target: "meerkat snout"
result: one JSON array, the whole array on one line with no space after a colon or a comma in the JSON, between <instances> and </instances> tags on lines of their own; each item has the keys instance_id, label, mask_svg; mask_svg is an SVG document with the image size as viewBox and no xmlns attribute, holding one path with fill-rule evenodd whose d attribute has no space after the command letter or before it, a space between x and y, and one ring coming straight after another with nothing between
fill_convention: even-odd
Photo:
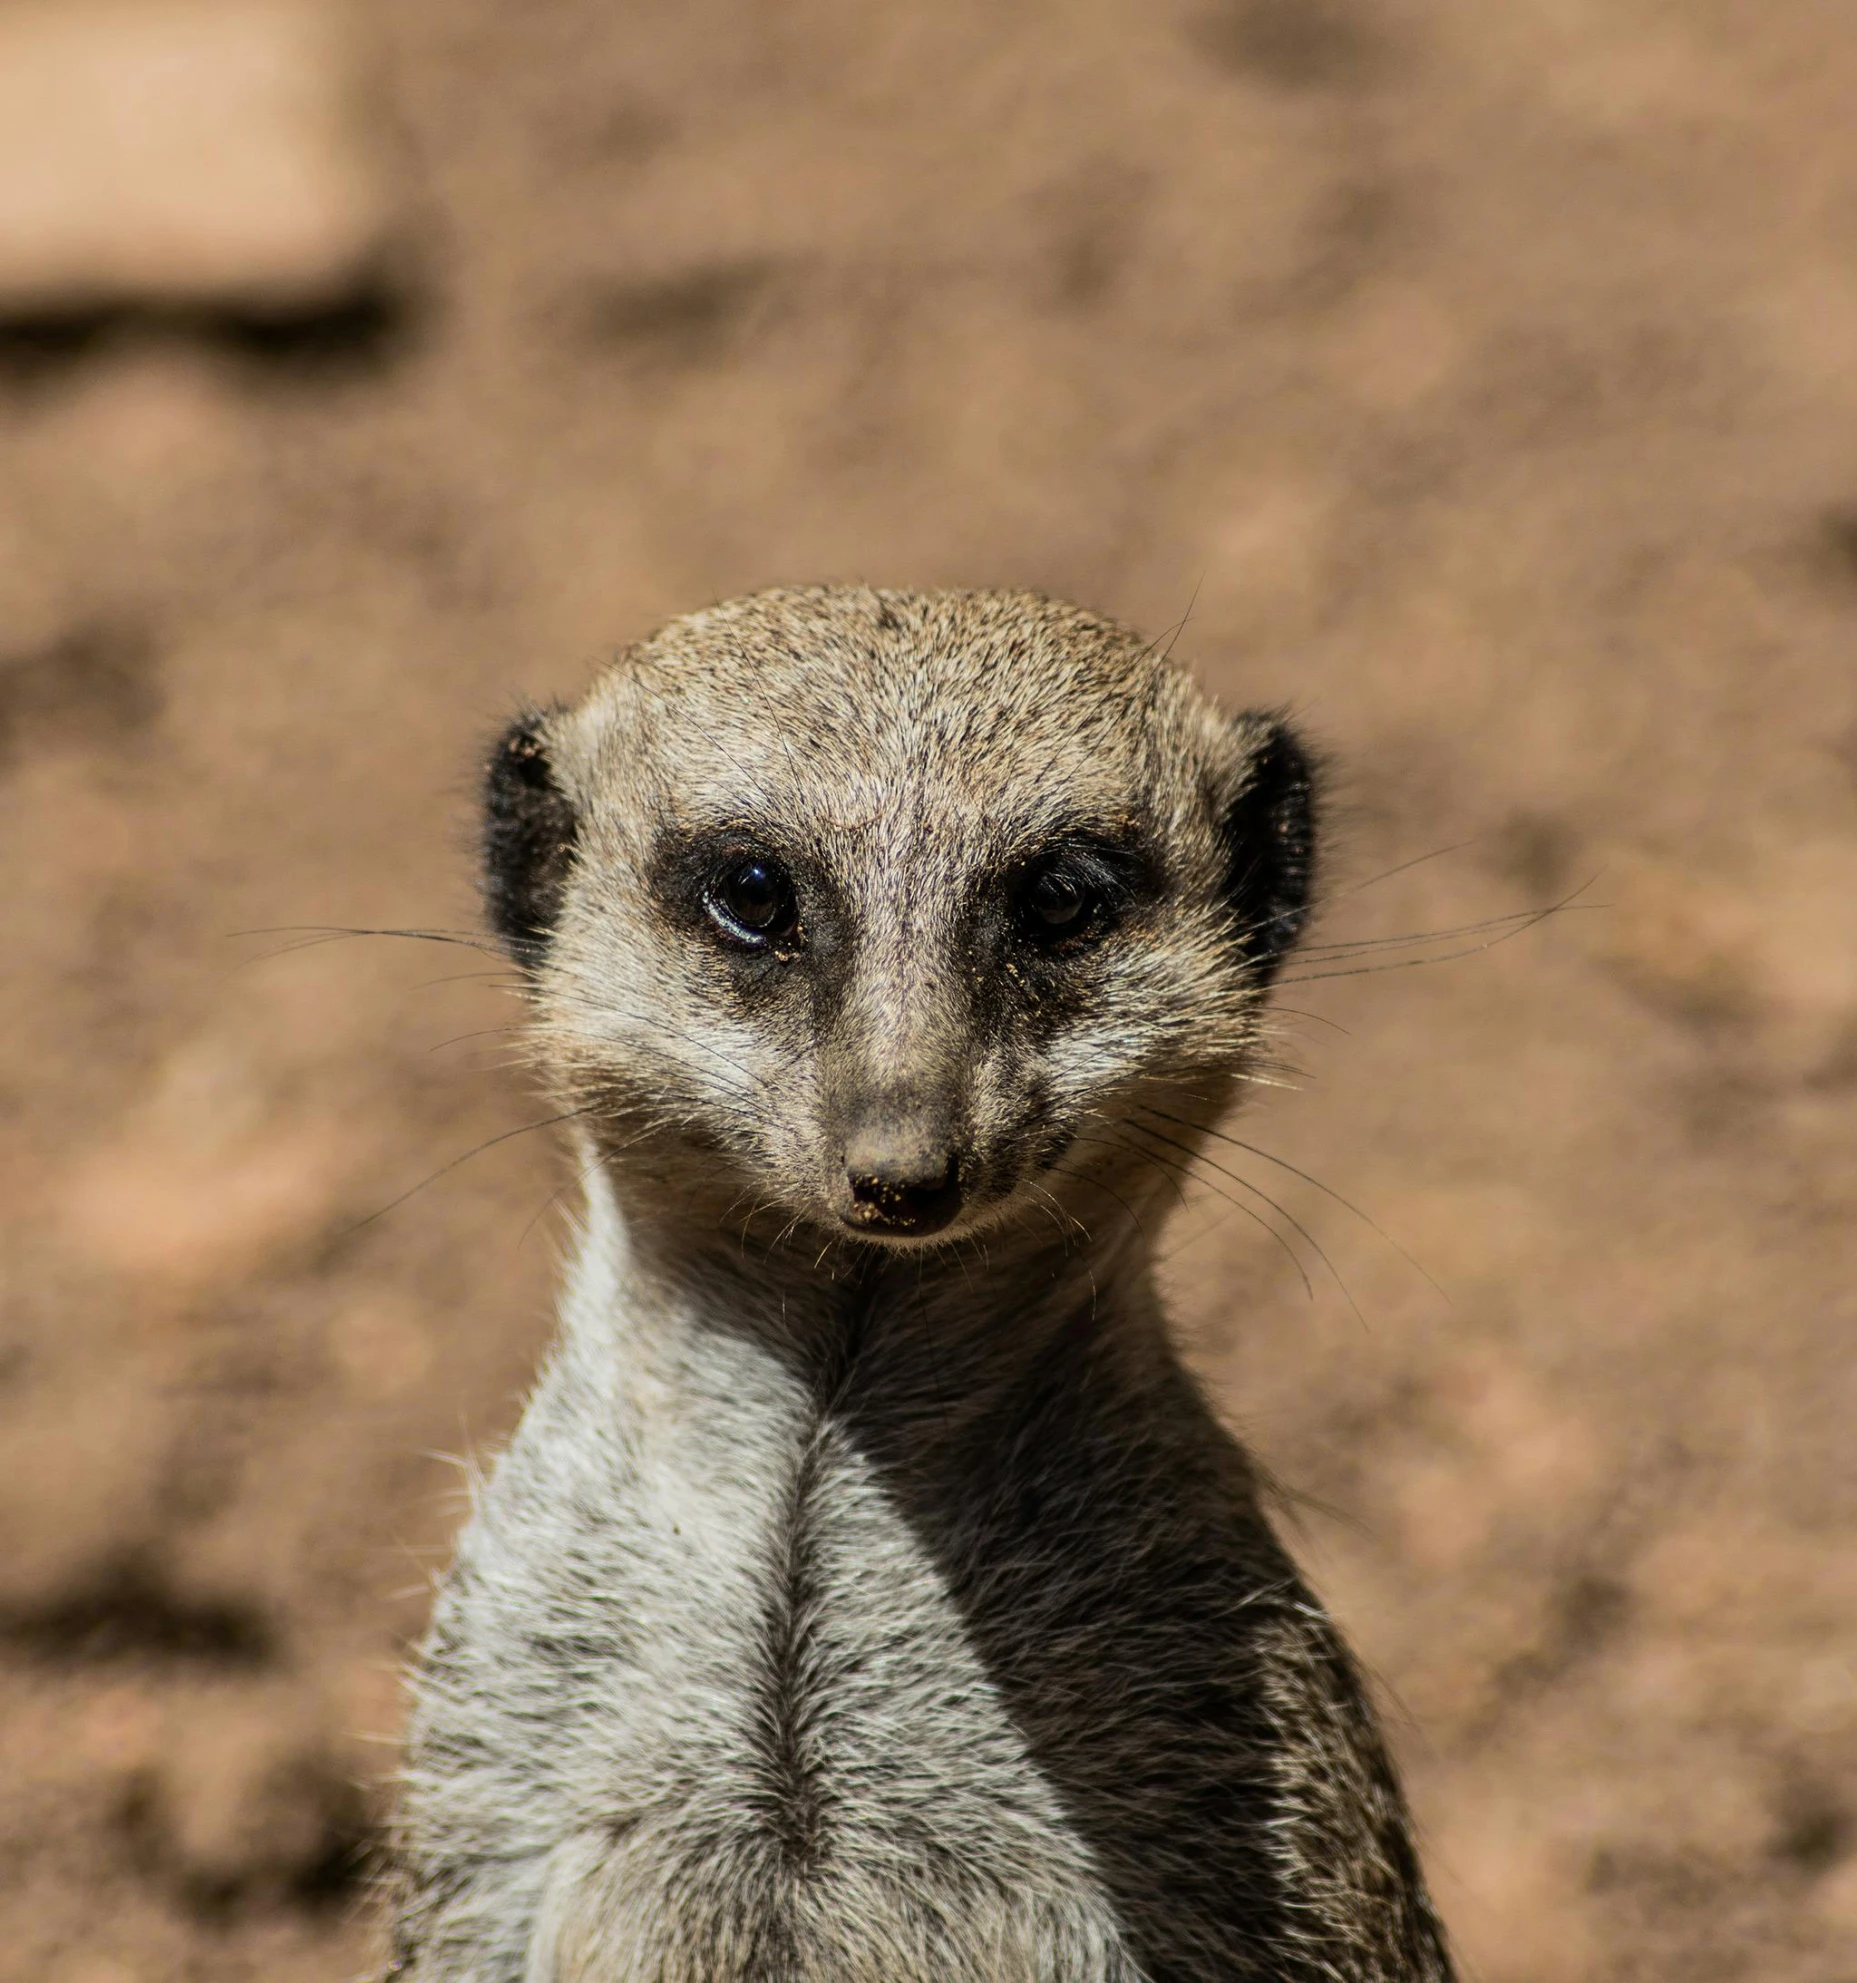
<instances>
[{"instance_id":1,"label":"meerkat snout","mask_svg":"<svg viewBox=\"0 0 1857 1983\"><path fill-rule=\"evenodd\" d=\"M946 1227L960 1208L959 1158L945 1124L932 1115L885 1112L865 1121L846 1139L845 1174L849 1200L845 1210L846 1222L856 1230L873 1233L902 1233L925 1237Z\"/></svg>"},{"instance_id":2,"label":"meerkat snout","mask_svg":"<svg viewBox=\"0 0 1857 1983\"><path fill-rule=\"evenodd\" d=\"M971 1014L937 968L932 942L920 939L922 948L889 961L869 953L841 1007L839 1030L825 1058L826 1111L838 1137L839 1172L830 1195L846 1228L871 1238L908 1242L942 1234L959 1218L974 1181L972 1099L968 1075L975 1058ZM865 932L864 951L876 951Z\"/></svg>"}]
</instances>

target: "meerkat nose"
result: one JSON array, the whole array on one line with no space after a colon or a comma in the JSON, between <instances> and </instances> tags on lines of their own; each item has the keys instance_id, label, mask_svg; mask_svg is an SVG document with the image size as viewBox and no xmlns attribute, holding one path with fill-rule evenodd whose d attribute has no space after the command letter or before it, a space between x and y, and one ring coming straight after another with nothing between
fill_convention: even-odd
<instances>
[{"instance_id":1,"label":"meerkat nose","mask_svg":"<svg viewBox=\"0 0 1857 1983\"><path fill-rule=\"evenodd\" d=\"M847 1139L845 1166L850 1195L848 1222L866 1231L927 1235L947 1225L960 1205L959 1160L943 1138L915 1125L871 1125Z\"/></svg>"}]
</instances>

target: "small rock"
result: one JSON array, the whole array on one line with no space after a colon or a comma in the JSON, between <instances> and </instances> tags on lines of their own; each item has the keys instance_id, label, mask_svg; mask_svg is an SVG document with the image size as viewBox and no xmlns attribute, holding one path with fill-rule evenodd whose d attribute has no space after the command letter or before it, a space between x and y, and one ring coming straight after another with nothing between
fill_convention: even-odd
<instances>
[{"instance_id":1,"label":"small rock","mask_svg":"<svg viewBox=\"0 0 1857 1983\"><path fill-rule=\"evenodd\" d=\"M164 0L30 0L0 12L0 314L19 318L126 306L219 305L264 311L314 307L348 294L383 245L390 221L384 181L356 88L354 51L340 16L304 0L215 0L215 4L164 4Z\"/></svg>"}]
</instances>

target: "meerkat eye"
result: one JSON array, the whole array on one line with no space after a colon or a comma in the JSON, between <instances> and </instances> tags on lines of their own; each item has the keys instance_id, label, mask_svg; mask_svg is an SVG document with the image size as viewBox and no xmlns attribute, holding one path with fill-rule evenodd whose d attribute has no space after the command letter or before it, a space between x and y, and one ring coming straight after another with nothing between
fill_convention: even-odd
<instances>
[{"instance_id":1,"label":"meerkat eye","mask_svg":"<svg viewBox=\"0 0 1857 1983\"><path fill-rule=\"evenodd\" d=\"M1106 905L1101 894L1083 877L1061 865L1050 865L1034 871L1021 885L1017 901L1018 918L1025 933L1035 939L1050 942L1081 934L1100 923Z\"/></svg>"},{"instance_id":2,"label":"meerkat eye","mask_svg":"<svg viewBox=\"0 0 1857 1983\"><path fill-rule=\"evenodd\" d=\"M797 925L797 901L790 876L780 863L763 856L746 856L732 861L717 874L705 892L705 905L712 919L727 936L759 946L771 944L792 933Z\"/></svg>"}]
</instances>

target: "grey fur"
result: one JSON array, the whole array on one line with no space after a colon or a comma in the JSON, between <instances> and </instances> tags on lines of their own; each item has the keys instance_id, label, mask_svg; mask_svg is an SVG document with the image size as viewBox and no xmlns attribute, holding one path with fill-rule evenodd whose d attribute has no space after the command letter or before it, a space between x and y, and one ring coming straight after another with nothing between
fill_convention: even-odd
<instances>
[{"instance_id":1,"label":"grey fur","mask_svg":"<svg viewBox=\"0 0 1857 1983\"><path fill-rule=\"evenodd\" d=\"M1258 1063L1267 978L1305 913L1310 832L1301 754L1270 718L1222 718L1166 660L1125 629L1029 595L773 592L686 618L619 659L578 706L518 725L491 773L492 911L531 976L539 1067L574 1125L589 1184L556 1350L461 1539L421 1660L392 1885L398 1970L421 1983L1210 1983L1210 1978L1385 1983L1450 1975L1389 1766L1351 1661L1267 1526L1248 1459L1214 1420L1167 1343L1150 1257L1182 1157L1153 1131L1194 1145ZM756 949L716 922L717 862L777 856L796 877L791 933ZM1051 848L1102 877L1103 921L1060 943L1025 921L1028 880ZM889 1162L957 1182L953 1222L924 1237L856 1182Z\"/></svg>"}]
</instances>

